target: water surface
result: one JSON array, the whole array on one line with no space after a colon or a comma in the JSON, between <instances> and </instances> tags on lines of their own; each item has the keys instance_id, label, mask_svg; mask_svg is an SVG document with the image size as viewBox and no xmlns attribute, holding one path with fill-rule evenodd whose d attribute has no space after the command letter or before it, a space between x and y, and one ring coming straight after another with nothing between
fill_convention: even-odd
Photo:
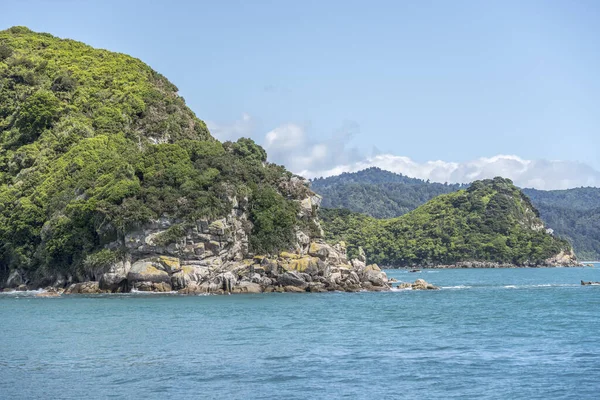
<instances>
[{"instance_id":1,"label":"water surface","mask_svg":"<svg viewBox=\"0 0 600 400\"><path fill-rule=\"evenodd\" d=\"M36 298L24 293L0 295L0 324L3 330L0 345L0 398L201 398L238 399L279 397L289 399L326 398L438 398L543 399L552 398L597 399L600 392L600 286L580 286L580 280L600 281L600 268L562 268L552 269L462 270L425 270L418 274L399 270L385 271L403 282L422 278L443 288L439 291L400 291L381 293L274 294L222 296L134 295L66 296L59 298Z\"/></svg>"}]
</instances>

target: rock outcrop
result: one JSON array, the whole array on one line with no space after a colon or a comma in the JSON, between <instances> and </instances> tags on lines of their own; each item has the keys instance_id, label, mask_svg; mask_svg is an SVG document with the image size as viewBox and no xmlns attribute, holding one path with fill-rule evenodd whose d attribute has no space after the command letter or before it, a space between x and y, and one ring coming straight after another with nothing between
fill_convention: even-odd
<instances>
[{"instance_id":1,"label":"rock outcrop","mask_svg":"<svg viewBox=\"0 0 600 400\"><path fill-rule=\"evenodd\" d=\"M199 219L193 223L165 217L148 222L129 231L120 239L106 245L104 249L119 255L118 259L108 265L95 267L88 275L59 277L54 282L55 287L66 287L65 294L119 293L132 291L177 292L183 294L234 294L272 292L304 293L309 292L347 291L352 292L364 290L379 291L391 289L387 276L377 265L367 265L365 253L360 249L357 259L348 260L345 242L331 245L323 241L317 212L321 199L311 192L305 179L293 176L279 183L281 192L297 200L299 224L296 228L295 241L289 249L276 255L254 255L248 246L253 224L249 221L248 198L229 197L232 208L226 217L214 219ZM20 272L14 270L5 287L19 287L25 280Z\"/></svg>"},{"instance_id":2,"label":"rock outcrop","mask_svg":"<svg viewBox=\"0 0 600 400\"><path fill-rule=\"evenodd\" d=\"M562 251L558 254L546 260L546 266L560 266L564 267L575 266L583 266L577 259L572 249L566 251Z\"/></svg>"},{"instance_id":3,"label":"rock outcrop","mask_svg":"<svg viewBox=\"0 0 600 400\"><path fill-rule=\"evenodd\" d=\"M181 264L190 261L166 256L153 257L135 261L127 273L127 287L133 290L161 292L175 290L182 294L231 294L274 292L289 292L293 293L308 292L349 291L371 290L375 291L386 290L390 288L386 274L375 265L367 265L358 259L348 261L343 242L333 247L320 241L310 243L308 254L282 252L276 257L265 257L259 256L249 259L231 260L209 265Z\"/></svg>"},{"instance_id":4,"label":"rock outcrop","mask_svg":"<svg viewBox=\"0 0 600 400\"><path fill-rule=\"evenodd\" d=\"M97 294L107 292L100 289L99 282L95 281L87 281L89 282L84 282L72 284L65 290L64 294Z\"/></svg>"},{"instance_id":5,"label":"rock outcrop","mask_svg":"<svg viewBox=\"0 0 600 400\"><path fill-rule=\"evenodd\" d=\"M400 289L425 290L439 290L439 287L433 285L429 283L422 279L418 279L413 283L402 283L397 287Z\"/></svg>"}]
</instances>

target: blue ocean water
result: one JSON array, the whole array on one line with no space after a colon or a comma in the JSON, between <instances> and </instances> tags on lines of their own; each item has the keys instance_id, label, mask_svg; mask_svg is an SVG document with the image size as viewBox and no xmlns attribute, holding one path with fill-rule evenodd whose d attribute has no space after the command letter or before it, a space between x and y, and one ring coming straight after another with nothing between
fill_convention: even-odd
<instances>
[{"instance_id":1,"label":"blue ocean water","mask_svg":"<svg viewBox=\"0 0 600 400\"><path fill-rule=\"evenodd\" d=\"M0 399L66 398L199 398L238 399L279 397L284 399L341 398L547 399L552 398L594 399L600 398L600 286L580 286L580 280L600 281L600 266L593 268L477 270L423 270L420 274L391 269L387 274L404 282L422 278L443 288L438 291L399 291L378 293L272 294L222 296L132 295L66 296L59 298L35 298L26 293L0 295Z\"/></svg>"}]
</instances>

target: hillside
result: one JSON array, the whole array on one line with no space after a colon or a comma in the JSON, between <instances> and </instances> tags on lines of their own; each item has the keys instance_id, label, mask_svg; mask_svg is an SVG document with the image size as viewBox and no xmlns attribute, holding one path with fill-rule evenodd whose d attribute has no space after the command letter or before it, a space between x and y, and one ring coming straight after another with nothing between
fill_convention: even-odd
<instances>
[{"instance_id":1,"label":"hillside","mask_svg":"<svg viewBox=\"0 0 600 400\"><path fill-rule=\"evenodd\" d=\"M266 152L249 139L220 143L211 136L204 122L197 118L177 93L178 89L164 77L139 60L126 55L93 48L82 43L33 32L24 27L13 27L0 33L0 287L9 274L12 282L65 283L119 276L122 281L132 263L145 257L162 255L195 261L198 265L214 265L256 254L272 254L287 249L307 251L309 240L317 238L321 231L314 211L319 204L311 204L312 193L305 182L279 166L266 162Z\"/></svg>"},{"instance_id":2,"label":"hillside","mask_svg":"<svg viewBox=\"0 0 600 400\"><path fill-rule=\"evenodd\" d=\"M341 175L313 180L310 185L314 191L324 196L323 207L330 208L343 208L378 218L394 218L405 214L439 195L456 191L469 185L441 184L412 178L375 168L369 169L354 173L345 173ZM529 196L534 206L539 210L542 221L558 235L570 241L580 259L600 260L600 188L576 188L567 190L545 191L530 189L523 189L524 193Z\"/></svg>"},{"instance_id":3,"label":"hillside","mask_svg":"<svg viewBox=\"0 0 600 400\"><path fill-rule=\"evenodd\" d=\"M360 243L369 259L380 264L401 267L452 264L463 261L486 261L513 264L518 266L533 265L544 265L548 259L562 252L570 252L570 247L568 243L547 233L537 211L526 196L507 179L496 179L473 182L468 189L441 195L399 218L382 220L344 210L322 210L322 217L328 240L345 240L351 253L358 253L358 247Z\"/></svg>"},{"instance_id":4,"label":"hillside","mask_svg":"<svg viewBox=\"0 0 600 400\"><path fill-rule=\"evenodd\" d=\"M338 176L315 179L311 181L311 188L323 197L322 207L327 208L342 208L372 216L376 218L392 218L405 214L426 202L441 194L450 193L465 187L464 185L435 183L413 178L372 167L355 173L344 173Z\"/></svg>"},{"instance_id":5,"label":"hillside","mask_svg":"<svg viewBox=\"0 0 600 400\"><path fill-rule=\"evenodd\" d=\"M557 234L568 239L573 245L578 257L583 260L600 260L600 188L589 188L577 188L565 190L545 191L530 189L523 190L531 199L534 204L538 207L541 217L548 226L555 230Z\"/></svg>"}]
</instances>

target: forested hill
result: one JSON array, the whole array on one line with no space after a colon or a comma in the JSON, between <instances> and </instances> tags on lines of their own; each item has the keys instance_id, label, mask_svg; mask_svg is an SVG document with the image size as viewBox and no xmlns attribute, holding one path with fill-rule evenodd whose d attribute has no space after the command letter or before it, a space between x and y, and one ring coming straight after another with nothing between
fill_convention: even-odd
<instances>
[{"instance_id":1,"label":"forested hill","mask_svg":"<svg viewBox=\"0 0 600 400\"><path fill-rule=\"evenodd\" d=\"M174 248L193 221L203 218L212 220L248 210L248 221L239 221L241 235L248 231L250 251L266 253L294 247L296 229L307 221L299 220L299 201L313 193L283 168L266 162L266 152L249 139L220 143L211 136L205 124L187 107L176 86L141 61L127 55L94 48L79 42L32 31L24 27L14 27L0 32L0 279L13 271L32 280L63 276L91 279L97 270L111 265L123 254L127 232L154 221L176 221L156 243ZM219 254L220 247L214 244L214 252Z\"/></svg>"},{"instance_id":2,"label":"forested hill","mask_svg":"<svg viewBox=\"0 0 600 400\"><path fill-rule=\"evenodd\" d=\"M362 245L369 260L388 266L400 267L451 264L463 261L486 261L519 265L544 265L548 259L562 252L570 253L570 245L565 241L547 233L535 209L528 198L507 179L496 178L492 180L476 181L468 189L441 195L403 216L391 219L379 219L345 210L324 209L322 213L327 239L334 241L345 240L351 253L358 253L358 246Z\"/></svg>"},{"instance_id":3,"label":"forested hill","mask_svg":"<svg viewBox=\"0 0 600 400\"><path fill-rule=\"evenodd\" d=\"M329 208L343 208L378 218L391 218L403 215L441 194L454 192L469 185L445 184L435 183L405 176L376 168L370 168L362 171L312 180L312 189L324 197L323 206ZM531 189L523 189L524 193L531 198L532 203L539 211L542 219L546 225L554 230L556 234L567 239L572 243L579 259L600 260L600 188L577 188L568 190L546 191Z\"/></svg>"},{"instance_id":4,"label":"forested hill","mask_svg":"<svg viewBox=\"0 0 600 400\"><path fill-rule=\"evenodd\" d=\"M409 177L372 167L355 173L346 173L336 176L311 180L311 186L313 190L323 196L322 207L327 208L344 208L378 218L392 218L405 214L435 197L441 194L450 193L466 187L465 185L453 184L440 184Z\"/></svg>"}]
</instances>

